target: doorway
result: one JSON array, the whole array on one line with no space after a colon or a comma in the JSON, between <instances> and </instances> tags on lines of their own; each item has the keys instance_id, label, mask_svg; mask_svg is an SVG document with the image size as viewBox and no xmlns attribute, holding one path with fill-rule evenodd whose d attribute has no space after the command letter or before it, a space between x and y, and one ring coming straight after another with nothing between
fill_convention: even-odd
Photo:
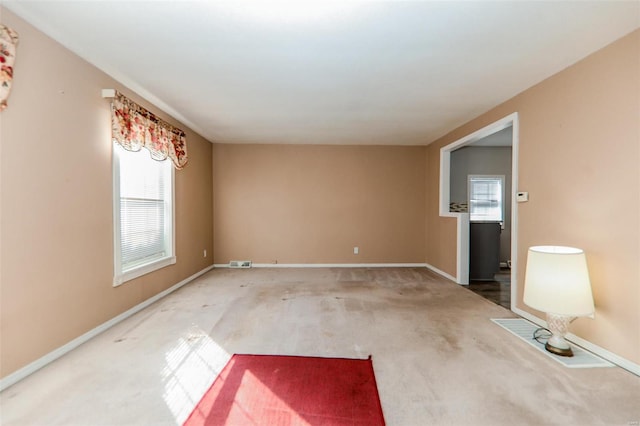
<instances>
[{"instance_id":1,"label":"doorway","mask_svg":"<svg viewBox=\"0 0 640 426\"><path fill-rule=\"evenodd\" d=\"M514 309L517 292L517 209L516 198L518 171L518 114L514 113L440 149L440 216L457 218L457 266L456 283L472 288L478 283L470 272L470 247L470 234L475 229L491 225L480 219L483 210L478 210L478 205L486 205L485 200L471 200L475 207L474 214L470 214L471 210L467 188L470 176L486 175L505 175L504 194L501 207L503 216L491 218L500 229L499 233L500 267L496 274L484 279L493 282L494 289L486 291L495 302ZM497 165L496 160L490 160L489 156L502 159L502 169ZM508 297L498 294L508 291ZM510 278L511 285L505 285ZM497 211L494 205L493 214Z\"/></svg>"}]
</instances>

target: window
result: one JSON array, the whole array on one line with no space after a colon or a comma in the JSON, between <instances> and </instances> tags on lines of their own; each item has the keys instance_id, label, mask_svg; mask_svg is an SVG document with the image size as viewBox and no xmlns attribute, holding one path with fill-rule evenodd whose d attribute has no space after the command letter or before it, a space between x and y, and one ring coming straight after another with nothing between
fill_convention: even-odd
<instances>
[{"instance_id":1,"label":"window","mask_svg":"<svg viewBox=\"0 0 640 426\"><path fill-rule=\"evenodd\" d=\"M469 212L471 221L496 221L503 222L504 218L504 176L469 175L468 187L469 199Z\"/></svg>"},{"instance_id":2,"label":"window","mask_svg":"<svg viewBox=\"0 0 640 426\"><path fill-rule=\"evenodd\" d=\"M173 179L174 173L171 161L154 161L146 148L136 152L127 151L118 144L114 144L114 215L115 267L114 286L174 263Z\"/></svg>"}]
</instances>

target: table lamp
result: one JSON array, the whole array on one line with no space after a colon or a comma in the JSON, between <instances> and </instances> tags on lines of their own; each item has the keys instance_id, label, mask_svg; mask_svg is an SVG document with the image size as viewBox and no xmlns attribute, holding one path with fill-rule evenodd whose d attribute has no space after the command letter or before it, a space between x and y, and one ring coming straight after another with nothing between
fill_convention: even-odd
<instances>
[{"instance_id":1,"label":"table lamp","mask_svg":"<svg viewBox=\"0 0 640 426\"><path fill-rule=\"evenodd\" d=\"M548 327L552 335L545 345L545 349L550 352L562 356L573 356L571 348L564 337L568 330L569 323L577 317L593 315L595 310L584 250L575 248L559 246L535 246L529 248L528 252L524 288L524 303L533 308L546 313Z\"/></svg>"}]
</instances>

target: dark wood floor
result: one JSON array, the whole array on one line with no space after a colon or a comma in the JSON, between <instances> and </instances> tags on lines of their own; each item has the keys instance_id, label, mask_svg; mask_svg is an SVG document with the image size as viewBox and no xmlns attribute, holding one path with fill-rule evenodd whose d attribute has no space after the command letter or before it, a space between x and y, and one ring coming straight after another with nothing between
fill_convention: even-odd
<instances>
[{"instance_id":1,"label":"dark wood floor","mask_svg":"<svg viewBox=\"0 0 640 426\"><path fill-rule=\"evenodd\" d=\"M470 281L468 289L485 298L510 310L511 293L510 282L510 270L505 268L495 275L493 281Z\"/></svg>"}]
</instances>

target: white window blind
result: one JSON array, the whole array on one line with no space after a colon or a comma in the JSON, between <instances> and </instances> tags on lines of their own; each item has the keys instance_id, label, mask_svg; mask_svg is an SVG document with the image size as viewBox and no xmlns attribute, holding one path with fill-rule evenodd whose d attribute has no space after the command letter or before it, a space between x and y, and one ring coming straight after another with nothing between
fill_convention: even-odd
<instances>
[{"instance_id":1,"label":"white window blind","mask_svg":"<svg viewBox=\"0 0 640 426\"><path fill-rule=\"evenodd\" d=\"M471 221L503 221L503 213L504 209L503 205L504 191L504 176L485 176L471 175L469 178L468 192L469 190L469 212Z\"/></svg>"},{"instance_id":2,"label":"white window blind","mask_svg":"<svg viewBox=\"0 0 640 426\"><path fill-rule=\"evenodd\" d=\"M173 257L173 244L172 167L170 161L154 161L146 149L136 152L127 151L115 143L114 150L116 165L114 170L116 191L114 202L116 221L116 284L167 265L156 263ZM139 273L126 274L135 270ZM157 266L149 269L149 265Z\"/></svg>"}]
</instances>

